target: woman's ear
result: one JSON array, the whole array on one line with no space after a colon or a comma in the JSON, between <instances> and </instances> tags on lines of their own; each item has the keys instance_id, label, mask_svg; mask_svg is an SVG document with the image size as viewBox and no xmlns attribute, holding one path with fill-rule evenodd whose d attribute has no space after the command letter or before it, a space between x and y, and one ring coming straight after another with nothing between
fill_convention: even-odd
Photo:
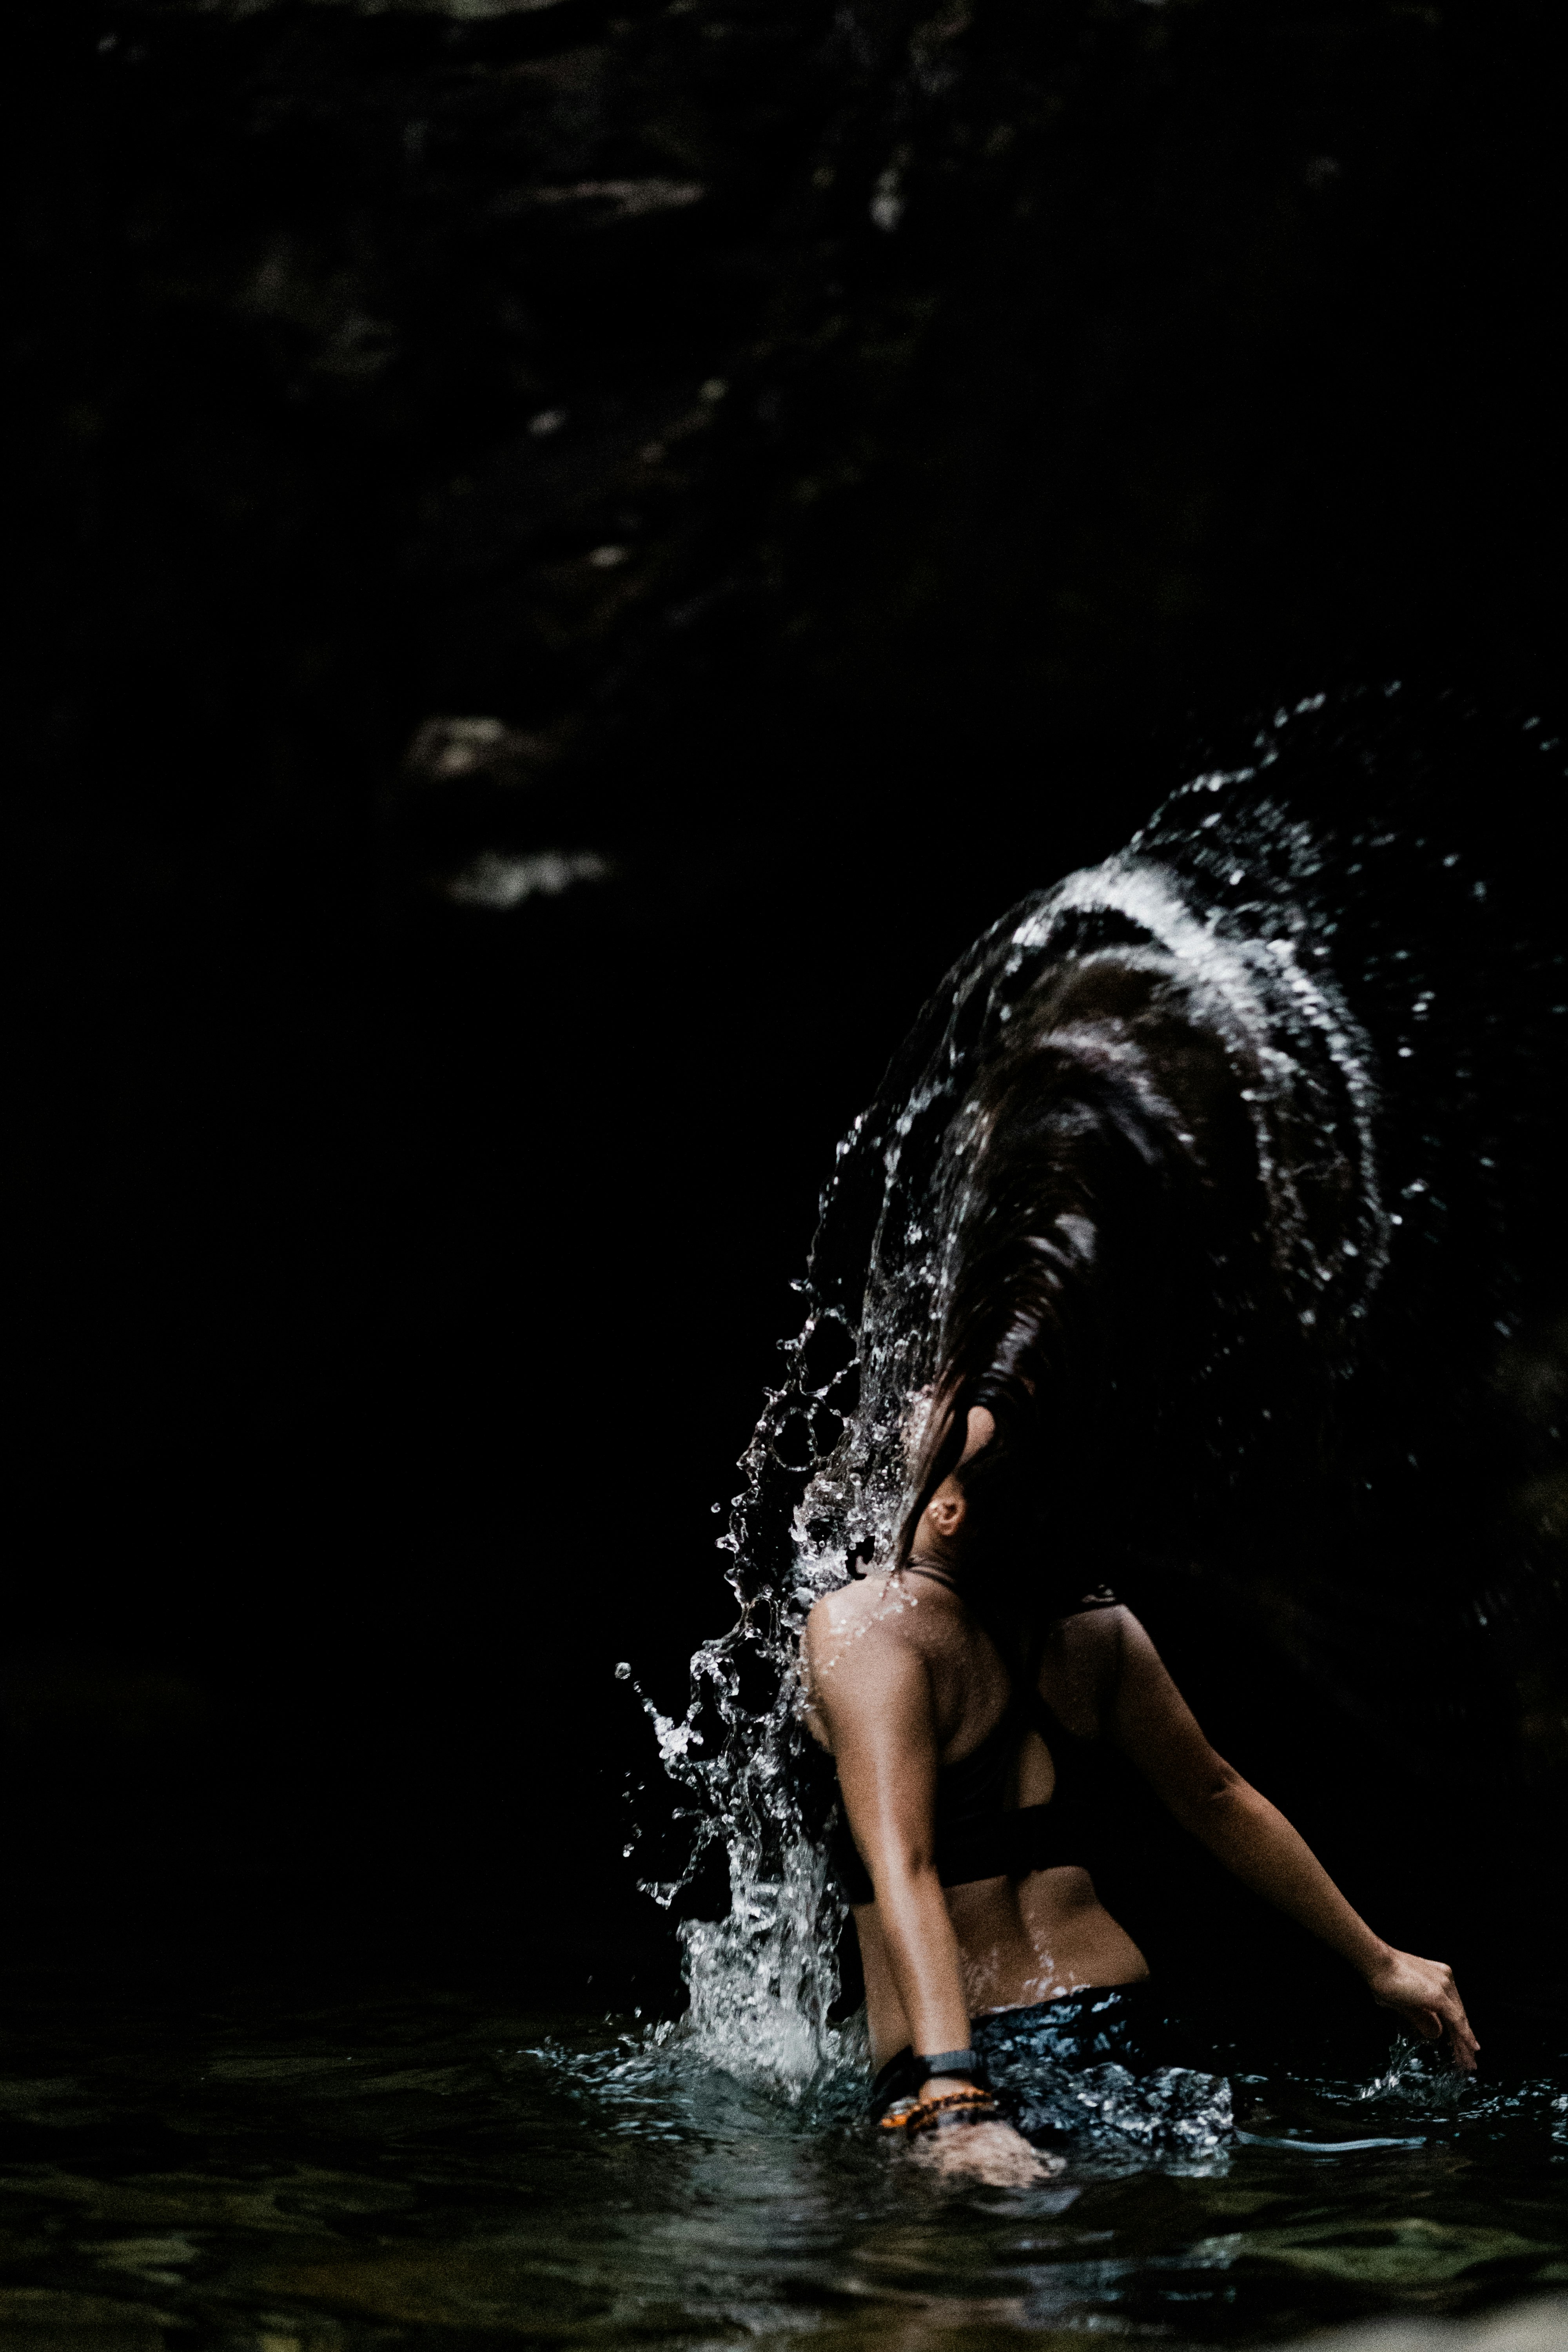
<instances>
[{"instance_id":1,"label":"woman's ear","mask_svg":"<svg viewBox=\"0 0 1568 2352\"><path fill-rule=\"evenodd\" d=\"M965 1515L965 1499L952 1479L944 1482L927 1507L925 1515L942 1539L950 1539L961 1526Z\"/></svg>"}]
</instances>

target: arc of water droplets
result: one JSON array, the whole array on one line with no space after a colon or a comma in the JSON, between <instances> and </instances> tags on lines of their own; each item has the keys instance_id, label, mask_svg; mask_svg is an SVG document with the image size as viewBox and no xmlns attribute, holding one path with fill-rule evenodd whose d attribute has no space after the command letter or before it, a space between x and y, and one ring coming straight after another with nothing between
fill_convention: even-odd
<instances>
[{"instance_id":1,"label":"arc of water droplets","mask_svg":"<svg viewBox=\"0 0 1568 2352\"><path fill-rule=\"evenodd\" d=\"M1252 1125L1276 1266L1309 1327L1333 1293L1340 1320L1358 1316L1386 1260L1389 1228L1377 1187L1373 1122L1378 1097L1370 1049L1326 971L1313 972L1303 958L1327 959L1292 888L1293 868L1310 867L1310 842L1266 806L1253 813L1253 840L1227 839L1223 875L1205 869L1207 836L1202 822L1172 831L1190 796L1238 780L1220 776L1185 787L1129 849L1038 894L989 931L949 975L921 1023L932 1042L900 1101L879 1100L838 1146L806 1290L810 1309L749 1446L725 1538L741 1619L693 1656L691 1704L679 1721L644 1700L670 1780L698 1800L686 1868L647 1890L668 1906L689 1885L703 1858L721 1841L730 1861L727 1916L682 1927L691 2004L685 2029L711 2061L797 2097L843 2060L844 2034L829 2021L838 1986L834 1947L843 1915L802 1790L795 1647L813 1599L847 1579L852 1550L886 1550L904 1504L906 1479L963 1220L965 1139L952 1124L973 1071L973 1040L1005 1022L997 987L1053 957L1096 952L1075 933L1121 925L1172 961L1230 1057ZM865 1248L864 1299L831 1295L845 1280L823 1255L842 1192L875 1154L881 1194ZM829 1406L833 1380L811 1381L805 1358L815 1337L836 1322L851 1344L861 1391L853 1411ZM792 1417L828 1409L839 1423L837 1440L792 1467L783 1440ZM1243 865L1263 895L1243 907L1223 905L1216 891ZM1309 1177L1336 1211L1329 1232L1303 1195ZM1337 1092L1354 1140L1346 1156ZM749 1701L746 1685L759 1680L771 1696Z\"/></svg>"}]
</instances>

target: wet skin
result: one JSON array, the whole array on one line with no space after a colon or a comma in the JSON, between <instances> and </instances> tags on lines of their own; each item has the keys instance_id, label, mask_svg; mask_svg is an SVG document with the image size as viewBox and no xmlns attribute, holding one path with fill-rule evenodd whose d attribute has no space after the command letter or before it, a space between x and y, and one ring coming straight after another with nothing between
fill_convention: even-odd
<instances>
[{"instance_id":1,"label":"wet skin","mask_svg":"<svg viewBox=\"0 0 1568 2352\"><path fill-rule=\"evenodd\" d=\"M1086 1867L1056 1867L1016 1881L1001 1876L942 1889L942 1898L956 1942L968 2019L985 2011L1043 2001L1081 1986L1130 1984L1149 1975L1142 1953L1100 1901ZM849 1646L891 1639L918 1659L930 1679L940 1764L953 1762L980 1744L1006 1706L1007 1672L989 1637L975 1625L957 1596L931 1581L901 1574L869 1578L836 1598L844 1604L815 1620L809 1654L816 1688L858 1671L868 1684L876 1671L870 1661L848 1660ZM1105 1685L1116 1663L1105 1620L1114 1612L1097 1612L1052 1628L1039 1675L1042 1691L1068 1729L1090 1737L1098 1727ZM863 1958L873 2062L879 2064L912 2040L881 1908L875 1901L853 1912ZM1008 1801L1017 1806L1048 1802L1057 1779L1053 1760L1041 1735L1030 1729L1019 1748ZM905 1661L889 1659L888 1699L898 1706ZM908 1744L897 1727L882 1726L892 1736L878 1746L889 1757ZM847 1727L846 1766L856 1774L856 1727ZM807 1718L822 1738L820 1709ZM873 1802L893 1793L878 1787Z\"/></svg>"},{"instance_id":2,"label":"wet skin","mask_svg":"<svg viewBox=\"0 0 1568 2352\"><path fill-rule=\"evenodd\" d=\"M820 1600L807 1622L803 1652L805 1723L835 1757L847 1820L878 1895L854 1913L865 1972L874 2065L907 2045L927 2052L967 2048L972 2015L1064 1996L1076 1988L1130 1984L1149 1974L1141 1951L1099 1900L1087 1869L1065 1867L942 1889L931 1853L937 1771L979 1746L1007 1704L1007 1674L1000 1654L953 1591L899 1570L868 1577ZM1071 1732L1108 1738L1134 1763L1176 1818L1239 1878L1321 1937L1358 1970L1374 1998L1426 2039L1446 2036L1456 2064L1473 2069L1477 2048L1448 1968L1391 1948L1359 1917L1289 1822L1211 1748L1135 1616L1123 1607L1063 1620L1048 1631L1039 1677L1041 1693ZM1005 2125L931 2135L935 2160L992 2177L1016 2177L1036 2160ZM915 1538L910 1562L958 1572L963 1550L963 1491L950 1479L931 1501ZM1011 1802L1047 1802L1056 1774L1046 1742L1032 1730L1020 1749Z\"/></svg>"}]
</instances>

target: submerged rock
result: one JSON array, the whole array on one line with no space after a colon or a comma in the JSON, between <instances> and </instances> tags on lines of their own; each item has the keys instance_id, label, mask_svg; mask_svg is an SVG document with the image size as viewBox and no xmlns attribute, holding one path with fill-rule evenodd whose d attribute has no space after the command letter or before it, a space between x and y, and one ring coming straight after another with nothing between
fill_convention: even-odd
<instances>
[{"instance_id":1,"label":"submerged rock","mask_svg":"<svg viewBox=\"0 0 1568 2352\"><path fill-rule=\"evenodd\" d=\"M1424 2316L1369 2320L1351 2326L1318 2331L1298 2341L1316 2352L1560 2352L1568 2340L1568 2297L1553 2296L1521 2304L1501 2311L1457 2317Z\"/></svg>"}]
</instances>

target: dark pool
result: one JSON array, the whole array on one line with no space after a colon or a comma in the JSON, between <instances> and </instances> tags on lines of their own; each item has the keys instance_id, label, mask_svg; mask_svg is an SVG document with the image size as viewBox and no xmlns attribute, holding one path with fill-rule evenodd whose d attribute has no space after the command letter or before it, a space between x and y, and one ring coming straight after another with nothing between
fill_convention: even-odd
<instances>
[{"instance_id":1,"label":"dark pool","mask_svg":"<svg viewBox=\"0 0 1568 2352\"><path fill-rule=\"evenodd\" d=\"M1233 2078L1240 2139L1208 2153L1166 2154L1092 2131L1050 2185L1026 2191L953 2190L871 2140L843 2080L826 2079L795 2104L742 2085L648 2023L422 1990L321 2007L265 2000L91 2007L37 1995L11 2009L0 2095L4 2153L0 2344L40 2352L153 2352L159 2346L299 2352L387 2345L818 2344L914 2347L1153 2341L1173 2346L1260 2342L1369 2315L1464 2313L1568 2282L1568 2072L1464 2087L1410 2053L1368 2081Z\"/></svg>"}]
</instances>

